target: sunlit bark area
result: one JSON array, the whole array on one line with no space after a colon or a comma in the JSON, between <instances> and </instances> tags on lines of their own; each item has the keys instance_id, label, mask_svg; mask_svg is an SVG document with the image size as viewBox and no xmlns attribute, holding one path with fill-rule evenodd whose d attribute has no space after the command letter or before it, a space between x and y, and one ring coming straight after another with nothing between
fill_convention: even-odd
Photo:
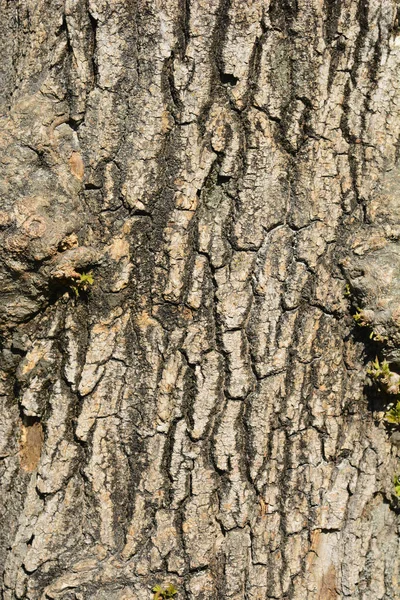
<instances>
[{"instance_id":1,"label":"sunlit bark area","mask_svg":"<svg viewBox=\"0 0 400 600\"><path fill-rule=\"evenodd\" d=\"M367 378L369 360L388 361L392 373L400 371L400 170L397 161L400 121L400 37L397 0L0 0L0 318L1 340L0 401L0 586L3 600L151 600L153 586L176 586L176 600L396 600L399 593L399 501L392 481L400 471L398 430L384 418L392 397Z\"/></svg>"}]
</instances>

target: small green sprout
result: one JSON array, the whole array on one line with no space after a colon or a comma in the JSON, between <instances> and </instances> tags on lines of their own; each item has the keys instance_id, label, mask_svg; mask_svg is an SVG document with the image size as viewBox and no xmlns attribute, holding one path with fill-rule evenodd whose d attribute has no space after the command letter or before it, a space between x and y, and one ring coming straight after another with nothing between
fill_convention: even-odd
<instances>
[{"instance_id":1,"label":"small green sprout","mask_svg":"<svg viewBox=\"0 0 400 600\"><path fill-rule=\"evenodd\" d=\"M354 321L361 327L368 326L368 321L365 316L365 312L361 309L358 306L356 312L353 316Z\"/></svg>"},{"instance_id":2,"label":"small green sprout","mask_svg":"<svg viewBox=\"0 0 400 600\"><path fill-rule=\"evenodd\" d=\"M357 306L356 313L352 316L357 325L361 327L365 327L371 329L369 336L370 339L380 343L385 343L387 340L387 338L376 331L372 329L373 317L373 313L371 310L367 310L361 309Z\"/></svg>"},{"instance_id":3,"label":"small green sprout","mask_svg":"<svg viewBox=\"0 0 400 600\"><path fill-rule=\"evenodd\" d=\"M369 338L377 342L382 343L386 342L387 340L387 338L376 332L377 331L372 330L369 336Z\"/></svg>"},{"instance_id":4,"label":"small green sprout","mask_svg":"<svg viewBox=\"0 0 400 600\"><path fill-rule=\"evenodd\" d=\"M396 497L400 499L400 475L395 475L393 481L395 493Z\"/></svg>"},{"instance_id":5,"label":"small green sprout","mask_svg":"<svg viewBox=\"0 0 400 600\"><path fill-rule=\"evenodd\" d=\"M175 588L173 584L169 584L166 588L162 588L160 585L156 585L152 590L154 594L153 600L166 600L174 597L178 592L176 588Z\"/></svg>"},{"instance_id":6,"label":"small green sprout","mask_svg":"<svg viewBox=\"0 0 400 600\"><path fill-rule=\"evenodd\" d=\"M391 372L389 367L389 363L385 360L380 363L378 358L376 357L367 373L375 380L379 380L390 376Z\"/></svg>"},{"instance_id":7,"label":"small green sprout","mask_svg":"<svg viewBox=\"0 0 400 600\"><path fill-rule=\"evenodd\" d=\"M71 283L70 287L78 298L82 292L88 291L89 287L94 284L93 272L89 271L88 273L82 272L84 273L79 274L79 278L75 280Z\"/></svg>"},{"instance_id":8,"label":"small green sprout","mask_svg":"<svg viewBox=\"0 0 400 600\"><path fill-rule=\"evenodd\" d=\"M388 394L400 394L400 375L397 373L390 370L389 363L384 359L381 364L377 357L367 372L370 377L378 384L381 390Z\"/></svg>"},{"instance_id":9,"label":"small green sprout","mask_svg":"<svg viewBox=\"0 0 400 600\"><path fill-rule=\"evenodd\" d=\"M398 400L396 404L389 410L385 413L385 419L388 423L396 425L400 425L400 400Z\"/></svg>"},{"instance_id":10,"label":"small green sprout","mask_svg":"<svg viewBox=\"0 0 400 600\"><path fill-rule=\"evenodd\" d=\"M351 296L351 289L349 284L347 283L345 287L345 289L344 296L347 297Z\"/></svg>"}]
</instances>

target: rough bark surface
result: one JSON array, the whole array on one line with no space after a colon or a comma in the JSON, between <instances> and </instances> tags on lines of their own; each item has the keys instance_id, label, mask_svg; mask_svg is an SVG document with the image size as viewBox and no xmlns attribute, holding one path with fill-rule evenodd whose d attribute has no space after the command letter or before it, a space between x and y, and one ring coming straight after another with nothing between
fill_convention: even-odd
<instances>
[{"instance_id":1,"label":"rough bark surface","mask_svg":"<svg viewBox=\"0 0 400 600\"><path fill-rule=\"evenodd\" d=\"M399 470L399 446L382 418L389 399L368 385L365 366L376 354L387 357L394 372L400 365L400 168L396 163L400 124L400 42L397 0L0 0L0 132L1 166L0 258L2 354L0 411L1 503L0 560L3 599L143 600L152 598L151 587L175 583L179 599L395 600L399 595L399 503L394 493L393 476ZM350 315L357 305L365 311L375 340L368 338ZM79 274L93 271L94 285L79 288Z\"/></svg>"}]
</instances>

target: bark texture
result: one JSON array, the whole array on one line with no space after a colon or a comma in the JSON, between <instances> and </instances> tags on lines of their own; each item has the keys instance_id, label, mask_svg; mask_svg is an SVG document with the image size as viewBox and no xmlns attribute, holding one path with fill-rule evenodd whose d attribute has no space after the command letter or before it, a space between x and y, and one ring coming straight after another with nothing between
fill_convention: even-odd
<instances>
[{"instance_id":1,"label":"bark texture","mask_svg":"<svg viewBox=\"0 0 400 600\"><path fill-rule=\"evenodd\" d=\"M366 365L371 358L386 356L394 372L400 368L400 168L396 162L400 123L400 36L396 0L0 0L0 131L1 165L0 259L2 352L0 413L1 503L0 559L2 599L150 600L153 585L175 584L179 599L395 600L399 598L399 503L394 492L393 475L400 471L398 439L382 419L389 399L367 384ZM370 328L358 328L350 314L359 305ZM79 275L92 271L95 284L79 287Z\"/></svg>"}]
</instances>

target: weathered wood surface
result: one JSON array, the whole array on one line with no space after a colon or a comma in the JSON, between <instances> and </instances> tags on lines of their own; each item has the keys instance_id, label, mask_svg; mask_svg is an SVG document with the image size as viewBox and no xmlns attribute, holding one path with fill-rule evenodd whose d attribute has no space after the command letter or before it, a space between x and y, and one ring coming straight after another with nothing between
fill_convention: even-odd
<instances>
[{"instance_id":1,"label":"weathered wood surface","mask_svg":"<svg viewBox=\"0 0 400 600\"><path fill-rule=\"evenodd\" d=\"M174 582L180 599L394 600L399 597L398 502L394 495L393 476L399 469L399 453L382 422L383 408L366 387L366 364L380 348L358 333L350 313L351 301L369 311L372 327L387 339L387 352L396 365L400 326L400 174L396 163L400 123L400 35L396 0L0 0L0 149L0 264L2 349L0 410L1 504L0 558L3 599L144 600L154 584ZM70 289L78 273L93 271L95 284L78 297ZM347 282L354 297L345 296Z\"/></svg>"}]
</instances>

